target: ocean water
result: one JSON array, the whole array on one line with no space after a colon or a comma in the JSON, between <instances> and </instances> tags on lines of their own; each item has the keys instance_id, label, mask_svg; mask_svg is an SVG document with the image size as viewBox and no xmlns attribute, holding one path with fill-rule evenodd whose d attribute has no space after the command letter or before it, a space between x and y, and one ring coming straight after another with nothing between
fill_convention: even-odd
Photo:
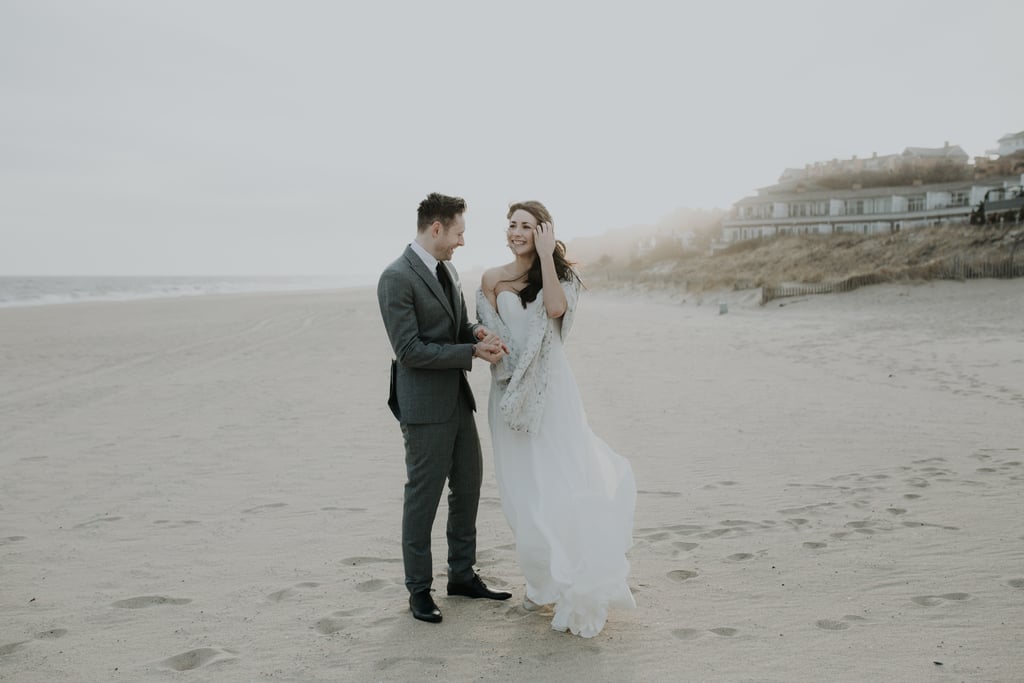
<instances>
[{"instance_id":1,"label":"ocean water","mask_svg":"<svg viewBox=\"0 0 1024 683\"><path fill-rule=\"evenodd\" d=\"M93 276L71 277L0 277L0 307L31 306L96 301L116 301L239 293L317 290L364 286L371 285L365 278L338 276L306 277L137 277L131 276L117 277Z\"/></svg>"}]
</instances>

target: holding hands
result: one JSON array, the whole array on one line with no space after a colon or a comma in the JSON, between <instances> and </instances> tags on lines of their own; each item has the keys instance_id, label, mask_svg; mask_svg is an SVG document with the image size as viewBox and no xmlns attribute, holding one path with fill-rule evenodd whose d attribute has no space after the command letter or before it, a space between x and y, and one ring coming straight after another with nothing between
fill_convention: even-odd
<instances>
[{"instance_id":1,"label":"holding hands","mask_svg":"<svg viewBox=\"0 0 1024 683\"><path fill-rule=\"evenodd\" d=\"M483 326L479 326L476 330L475 335L479 342L473 345L474 356L482 359L492 364L496 363L505 355L509 353L509 349L499 336Z\"/></svg>"}]
</instances>

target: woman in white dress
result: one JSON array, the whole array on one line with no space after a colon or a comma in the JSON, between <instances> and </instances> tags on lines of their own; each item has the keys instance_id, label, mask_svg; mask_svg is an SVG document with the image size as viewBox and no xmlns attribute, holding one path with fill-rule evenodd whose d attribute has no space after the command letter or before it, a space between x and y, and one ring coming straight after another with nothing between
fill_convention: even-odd
<instances>
[{"instance_id":1,"label":"woman in white dress","mask_svg":"<svg viewBox=\"0 0 1024 683\"><path fill-rule=\"evenodd\" d=\"M588 637L596 636L605 624L609 608L636 607L627 580L630 567L625 553L631 547L636 488L630 464L591 432L572 371L561 346L571 328L580 287L579 278L565 257L565 245L555 239L551 215L539 201L515 203L508 210L508 245L514 255L513 262L485 271L477 298L477 313L484 325L500 334L510 351L493 369L488 411L497 478L503 509L515 536L518 559L527 582L523 606L531 611L553 605L552 629Z\"/></svg>"}]
</instances>

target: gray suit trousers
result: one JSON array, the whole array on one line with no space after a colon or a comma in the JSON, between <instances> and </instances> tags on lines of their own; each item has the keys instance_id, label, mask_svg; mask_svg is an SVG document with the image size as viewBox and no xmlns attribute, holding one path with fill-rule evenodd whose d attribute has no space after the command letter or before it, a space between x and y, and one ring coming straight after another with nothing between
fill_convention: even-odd
<instances>
[{"instance_id":1,"label":"gray suit trousers","mask_svg":"<svg viewBox=\"0 0 1024 683\"><path fill-rule=\"evenodd\" d=\"M477 430L470 403L462 389L453 415L446 422L421 424L401 424L405 444L407 476L404 492L402 540L406 585L410 593L430 589L433 578L431 531L446 479L449 484L447 533L449 581L464 582L473 578L476 558L476 520L482 480L482 458Z\"/></svg>"}]
</instances>

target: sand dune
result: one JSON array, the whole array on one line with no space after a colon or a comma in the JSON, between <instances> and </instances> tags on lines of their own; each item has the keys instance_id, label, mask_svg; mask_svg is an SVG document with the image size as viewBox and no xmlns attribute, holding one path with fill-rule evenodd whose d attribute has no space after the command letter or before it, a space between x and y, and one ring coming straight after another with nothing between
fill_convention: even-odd
<instances>
[{"instance_id":1,"label":"sand dune","mask_svg":"<svg viewBox=\"0 0 1024 683\"><path fill-rule=\"evenodd\" d=\"M759 680L1014 681L1024 672L1024 532L1020 527L1024 478L1024 281L867 287L849 294L785 300L763 308L737 296L724 316L715 304L651 302L609 293L586 294L568 348L595 431L632 462L640 488L631 575L639 609L613 613L602 635L589 641L549 630L550 616L521 609L522 585L490 466L485 414L478 415L487 465L479 523L479 569L487 582L515 593L509 604L444 597L443 505L434 537L442 625L416 623L408 613L398 544L404 463L400 433L385 405L389 351L371 290L0 309L0 681L47 681ZM486 397L489 375L480 363L470 377L479 402Z\"/></svg>"}]
</instances>

